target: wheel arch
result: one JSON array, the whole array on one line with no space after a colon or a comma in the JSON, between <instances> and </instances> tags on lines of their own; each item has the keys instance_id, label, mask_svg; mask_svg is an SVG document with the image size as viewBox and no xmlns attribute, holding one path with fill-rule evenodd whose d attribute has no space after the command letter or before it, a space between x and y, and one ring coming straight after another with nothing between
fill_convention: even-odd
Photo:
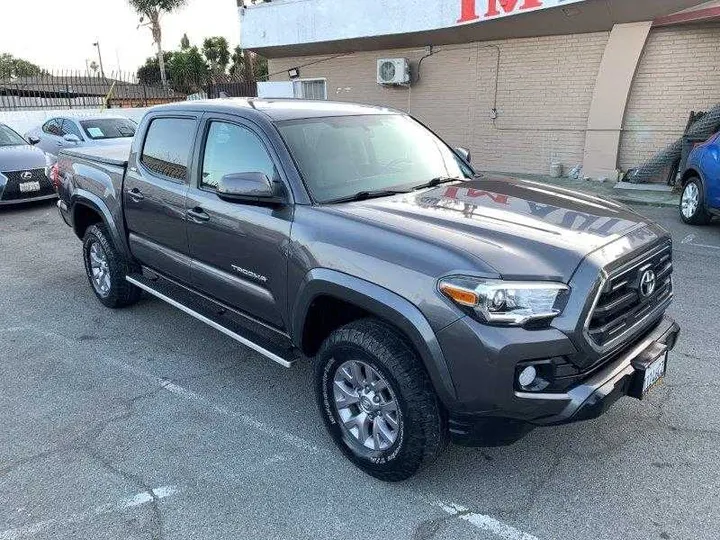
<instances>
[{"instance_id":1,"label":"wheel arch","mask_svg":"<svg viewBox=\"0 0 720 540\"><path fill-rule=\"evenodd\" d=\"M130 253L129 248L114 217L102 200L96 195L90 192L83 190L79 190L74 195L72 201L71 212L73 229L78 238L82 239L87 228L91 225L97 223L101 223L105 225L115 244L126 256L130 257Z\"/></svg>"},{"instance_id":2,"label":"wheel arch","mask_svg":"<svg viewBox=\"0 0 720 540\"><path fill-rule=\"evenodd\" d=\"M694 166L687 168L682 177L681 182L681 188L684 188L685 184L692 178L696 177L699 178L703 186L703 190L705 187L705 181L704 176L698 167Z\"/></svg>"},{"instance_id":3,"label":"wheel arch","mask_svg":"<svg viewBox=\"0 0 720 540\"><path fill-rule=\"evenodd\" d=\"M308 272L299 289L292 311L292 337L297 347L310 356L314 355L319 340L309 332L317 322L315 316L318 302L333 302L350 310L353 317L347 321L345 316L340 318L330 325L320 325L323 340L333 330L349 321L365 316L376 317L392 325L409 340L420 357L442 402L447 404L454 401L457 395L449 369L434 331L425 317L418 308L404 298L389 290L362 279L329 269L314 269Z\"/></svg>"}]
</instances>

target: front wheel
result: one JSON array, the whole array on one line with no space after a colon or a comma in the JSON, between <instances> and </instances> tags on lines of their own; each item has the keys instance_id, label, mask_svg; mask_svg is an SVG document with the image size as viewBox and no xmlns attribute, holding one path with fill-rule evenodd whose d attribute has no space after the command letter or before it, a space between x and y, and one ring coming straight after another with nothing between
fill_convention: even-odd
<instances>
[{"instance_id":1,"label":"front wheel","mask_svg":"<svg viewBox=\"0 0 720 540\"><path fill-rule=\"evenodd\" d=\"M325 424L335 443L352 462L366 473L385 481L401 481L410 477L437 457L447 444L448 432L444 413L421 361L405 338L389 325L377 320L366 319L351 323L334 331L323 344L315 360L315 382L319 408Z\"/></svg>"},{"instance_id":2,"label":"front wheel","mask_svg":"<svg viewBox=\"0 0 720 540\"><path fill-rule=\"evenodd\" d=\"M710 222L711 218L705 207L705 196L702 181L696 177L691 177L685 184L683 188L680 205L680 213L682 220L686 223L694 225L704 225Z\"/></svg>"},{"instance_id":3,"label":"front wheel","mask_svg":"<svg viewBox=\"0 0 720 540\"><path fill-rule=\"evenodd\" d=\"M105 226L101 224L89 226L83 238L83 252L86 272L91 286L96 296L105 307L116 308L128 306L137 302L140 297L140 289L126 281L125 277L131 272L133 266L115 247Z\"/></svg>"}]
</instances>

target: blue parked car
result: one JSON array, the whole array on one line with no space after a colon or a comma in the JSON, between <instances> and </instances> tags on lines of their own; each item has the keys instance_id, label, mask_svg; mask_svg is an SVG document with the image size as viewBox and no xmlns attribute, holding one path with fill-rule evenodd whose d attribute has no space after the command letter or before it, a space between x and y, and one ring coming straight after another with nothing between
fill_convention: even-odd
<instances>
[{"instance_id":1,"label":"blue parked car","mask_svg":"<svg viewBox=\"0 0 720 540\"><path fill-rule=\"evenodd\" d=\"M720 216L720 133L717 133L707 141L696 146L689 155L682 182L682 193L680 205L680 214L683 221L693 225L703 225L709 223L714 214Z\"/></svg>"}]
</instances>

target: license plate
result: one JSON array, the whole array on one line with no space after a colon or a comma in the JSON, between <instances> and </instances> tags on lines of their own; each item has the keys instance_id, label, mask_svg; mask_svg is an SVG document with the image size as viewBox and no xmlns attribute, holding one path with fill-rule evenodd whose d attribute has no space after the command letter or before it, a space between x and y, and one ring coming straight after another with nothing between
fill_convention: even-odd
<instances>
[{"instance_id":1,"label":"license plate","mask_svg":"<svg viewBox=\"0 0 720 540\"><path fill-rule=\"evenodd\" d=\"M666 372L667 360L668 355L665 353L651 364L647 368L644 373L644 378L643 382L642 395L646 395L651 389L661 382L664 377Z\"/></svg>"},{"instance_id":2,"label":"license plate","mask_svg":"<svg viewBox=\"0 0 720 540\"><path fill-rule=\"evenodd\" d=\"M27 193L31 192L40 191L40 183L36 181L34 182L27 182L19 184L19 188L21 193Z\"/></svg>"}]
</instances>

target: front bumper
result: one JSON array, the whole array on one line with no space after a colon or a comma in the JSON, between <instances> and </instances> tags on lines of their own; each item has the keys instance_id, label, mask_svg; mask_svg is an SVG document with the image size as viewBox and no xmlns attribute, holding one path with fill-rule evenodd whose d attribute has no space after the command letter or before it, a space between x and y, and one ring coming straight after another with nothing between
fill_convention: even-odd
<instances>
[{"instance_id":1,"label":"front bumper","mask_svg":"<svg viewBox=\"0 0 720 540\"><path fill-rule=\"evenodd\" d=\"M58 198L56 193L43 195L25 198L21 198L10 200L0 200L0 206L10 206L29 203L54 199Z\"/></svg>"},{"instance_id":2,"label":"front bumper","mask_svg":"<svg viewBox=\"0 0 720 540\"><path fill-rule=\"evenodd\" d=\"M492 446L512 443L537 426L558 425L597 418L620 398L632 392L637 371L636 366L657 356L659 351L673 350L680 331L680 326L668 317L664 317L636 343L586 379L562 393L534 393L512 390L512 396L500 400L495 410L477 411L459 409L450 411L449 417L451 436L456 443L473 446Z\"/></svg>"}]
</instances>

